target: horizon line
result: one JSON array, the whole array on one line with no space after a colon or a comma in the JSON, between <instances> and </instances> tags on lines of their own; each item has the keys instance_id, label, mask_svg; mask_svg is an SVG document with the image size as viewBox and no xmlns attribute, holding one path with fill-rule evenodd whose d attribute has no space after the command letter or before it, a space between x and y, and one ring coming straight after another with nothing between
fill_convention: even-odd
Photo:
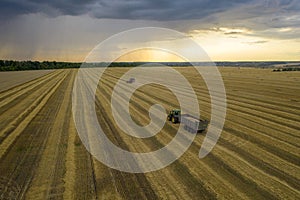
<instances>
[{"instance_id":1,"label":"horizon line","mask_svg":"<svg viewBox=\"0 0 300 200\"><path fill-rule=\"evenodd\" d=\"M189 62L185 61L123 61L113 62L105 61L87 62L90 63L207 63L205 62L218 63L225 62L232 63L236 63L241 62L239 63L245 62L243 63L260 62L300 62L300 60L219 60L215 61L193 61ZM22 60L4 59L0 59L0 61L5 61L24 62L52 62L71 63L84 63L84 61L67 61L49 60Z\"/></svg>"}]
</instances>

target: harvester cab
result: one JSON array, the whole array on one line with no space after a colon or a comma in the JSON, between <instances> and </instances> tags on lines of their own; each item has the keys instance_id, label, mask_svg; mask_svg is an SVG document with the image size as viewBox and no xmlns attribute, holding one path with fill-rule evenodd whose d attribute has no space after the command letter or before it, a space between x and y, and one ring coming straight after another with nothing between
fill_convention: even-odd
<instances>
[{"instance_id":1,"label":"harvester cab","mask_svg":"<svg viewBox=\"0 0 300 200\"><path fill-rule=\"evenodd\" d=\"M172 123L176 123L180 122L180 120L181 110L177 109L174 109L170 110L170 111L167 118L169 120L167 121L172 121Z\"/></svg>"},{"instance_id":2,"label":"harvester cab","mask_svg":"<svg viewBox=\"0 0 300 200\"><path fill-rule=\"evenodd\" d=\"M130 79L125 82L127 83L134 83L135 82L135 78L130 78Z\"/></svg>"}]
</instances>

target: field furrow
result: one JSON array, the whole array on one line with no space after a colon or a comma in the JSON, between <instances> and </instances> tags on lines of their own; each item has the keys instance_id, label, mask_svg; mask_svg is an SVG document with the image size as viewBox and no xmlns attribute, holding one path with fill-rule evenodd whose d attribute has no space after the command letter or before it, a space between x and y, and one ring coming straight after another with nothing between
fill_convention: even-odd
<instances>
[{"instance_id":1,"label":"field furrow","mask_svg":"<svg viewBox=\"0 0 300 200\"><path fill-rule=\"evenodd\" d=\"M291 168L287 167L287 170L284 172L283 172L281 176L278 176L286 180L288 180L287 182L292 185L298 188L297 184L298 180L293 177L293 175L296 175L297 167L298 166L291 165ZM140 102L146 101L146 102L148 101L144 99L140 99L138 102L140 103L138 104L142 104ZM277 170L281 170L279 169L282 168L282 166L278 165L277 168ZM281 161L277 159L278 163L283 162ZM288 174L291 174L290 177L291 178L287 178L290 176ZM260 152L258 147L258 150L261 154L261 150ZM272 171L274 172L276 169L276 168ZM272 163L276 165L276 161L275 163L274 163ZM273 160L269 162L271 162L275 160ZM276 158L277 157L273 158L276 159ZM284 173L289 173L287 174ZM143 95L145 95L144 93ZM150 94L149 96L151 96ZM232 139L231 137L230 139ZM277 175L279 175L278 173ZM272 190L271 192L273 192ZM253 149L253 146L252 147Z\"/></svg>"},{"instance_id":2,"label":"field furrow","mask_svg":"<svg viewBox=\"0 0 300 200\"><path fill-rule=\"evenodd\" d=\"M55 116L55 120L51 129L42 157L36 170L37 172L32 181L31 186L27 194L27 198L31 199L34 198L42 199L42 198L61 199L64 191L64 182L63 180L66 169L65 165L66 153L68 142L68 130L71 117L71 106L69 103L71 99L71 93L73 85L74 77L75 73L72 71L69 72L65 82L68 85L63 89L61 90L64 95L62 98L62 102L58 105L59 109ZM49 167L48 165L49 163L55 163Z\"/></svg>"},{"instance_id":3,"label":"field furrow","mask_svg":"<svg viewBox=\"0 0 300 200\"><path fill-rule=\"evenodd\" d=\"M84 71L86 79L82 85L76 86L82 89L88 89L87 94L80 90L73 94L74 81L78 71L73 69L39 72L35 75L28 75L29 72L18 72L11 76L21 80L3 79L3 88L0 87L0 199L206 199L300 199L300 101L299 72L272 73L271 70L244 68L219 68L227 93L227 114L222 134L213 150L203 160L198 157L199 151L206 135L206 131L196 134L191 145L181 157L169 165L157 171L144 173L129 173L110 168L96 159L87 149L106 151L95 144L90 134L90 116L85 116L85 112L76 114L83 115L82 123L86 130L86 135L78 135L72 111L72 95L84 95L95 96L96 102L75 101L75 105L95 103L97 119L106 135L114 145L131 152L150 152L160 149L170 143L175 136L180 125L166 121L163 127L155 136L143 139L130 136L119 126L112 115L111 98L115 86L118 81L122 90L129 91L132 85L120 77L132 68L116 68L107 68L102 76L95 94L87 87L91 83L98 82L98 78L92 69ZM137 89L131 97L129 104L129 110L132 120L141 127L150 124L149 110L153 104L160 104L168 111L174 108L179 108L179 102L170 89L158 84L148 84ZM174 69L183 74L190 83L197 95L202 118L210 120L212 107L208 88L203 79L199 78L195 69L187 67L177 67ZM170 85L188 100L192 97L191 91L176 80L170 80ZM115 94L118 111L127 111L124 94L120 93ZM221 109L222 95L217 92L214 108ZM181 140L177 142L178 148L182 147L181 141L189 140L191 133L183 132ZM124 161L117 155L110 158L118 164ZM151 161L159 163L163 161L163 156ZM151 71L140 78L154 76ZM187 104L188 112L193 111L193 107ZM158 67L154 69L165 73L164 69ZM119 119L126 127L125 119ZM145 162L138 166L153 164ZM87 140L86 147L81 139ZM22 79L22 74L29 76ZM169 148L168 153L174 154ZM141 81L136 77L136 82Z\"/></svg>"},{"instance_id":4,"label":"field furrow","mask_svg":"<svg viewBox=\"0 0 300 200\"><path fill-rule=\"evenodd\" d=\"M199 167L195 170L198 174L197 173L197 177L199 176L203 178L205 179L205 177L210 177L214 176L215 177L214 180L218 180L220 182L224 181L224 184L221 185L223 186L227 185L227 187L230 187L230 185L228 182L221 178L216 176L213 172L208 169L212 166L207 166L205 167L205 164L202 163L198 165ZM138 105L140 105L140 111L141 111L143 107L147 107L147 105L143 105L142 101L143 102L147 102L147 100L146 99L142 99L138 101ZM195 159L198 160L197 153L196 151L195 154L189 158L190 160L189 161L185 161L182 163L187 163L192 160L191 159L193 157L195 158L193 159L192 159L194 164L193 165L195 165ZM223 192L227 190L228 192L229 198L231 194L231 197L238 194L237 193L236 191L231 193L231 192L228 191L228 188L225 188ZM158 145L159 147L164 146L158 141L156 141L156 146ZM206 168L208 170L207 174L203 174L204 172L205 171L204 168ZM167 133L162 134L165 135L162 139L164 141L166 137L166 134L169 134ZM188 165L189 166L184 166L189 169L190 169L192 165ZM214 188L220 192L221 187L217 188ZM249 195L254 193L249 190ZM135 116L138 115L139 112L135 112ZM183 172L179 172L178 177L181 173ZM167 142L163 142L164 145ZM216 167L214 168L217 168L217 166L215 163ZM137 146L141 146L141 143L140 145ZM110 89L112 89L111 87ZM109 96L108 94L107 96ZM171 137L170 135L169 137ZM181 163L180 165L182 165ZM200 175L201 173L202 175ZM203 175L203 177L201 176ZM200 181L199 179L198 181ZM211 187L213 187L212 185ZM250 188L249 186L248 188ZM153 147L153 144L152 145ZM153 148L152 149L153 151Z\"/></svg>"},{"instance_id":5,"label":"field furrow","mask_svg":"<svg viewBox=\"0 0 300 200\"><path fill-rule=\"evenodd\" d=\"M2 177L7 177L8 181L13 181L21 188L17 196L19 198L23 198L33 178L40 159L45 148L48 136L49 136L50 130L59 108L60 102L63 98L63 96L59 91L60 88L67 84L64 78L56 81L54 88L47 94L36 108L30 113L29 117L20 124L9 136L11 136L1 143L1 156L0 169Z\"/></svg>"}]
</instances>

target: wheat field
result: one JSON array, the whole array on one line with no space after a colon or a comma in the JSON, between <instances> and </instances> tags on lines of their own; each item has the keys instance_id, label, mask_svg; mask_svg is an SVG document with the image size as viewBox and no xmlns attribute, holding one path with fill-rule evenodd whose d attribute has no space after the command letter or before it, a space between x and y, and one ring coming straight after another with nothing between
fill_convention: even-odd
<instances>
[{"instance_id":1,"label":"wheat field","mask_svg":"<svg viewBox=\"0 0 300 200\"><path fill-rule=\"evenodd\" d=\"M223 79L227 95L227 112L225 124L219 141L210 154L202 159L197 156L206 133L199 133L188 150L175 162L163 169L153 172L132 174L111 169L95 159L85 148L78 136L72 116L72 91L77 69L54 70L45 72L41 71L38 75L29 77L27 72L17 76L18 82L6 82L0 93L0 199L18 198L29 199L195 199L300 199L300 72L284 72L276 73L268 69L224 67L219 69ZM159 149L171 141L179 126L167 122L163 128L154 138L138 139L124 134L116 124L111 114L110 99L114 86L119 79L130 68L108 68L98 86L95 103L99 121L107 136L113 143L126 150L134 152L144 152ZM150 84L137 89L130 101L130 112L136 124L145 125L149 122L148 109L157 102L168 110L178 106L178 102L170 90L158 85ZM195 78L195 70L188 67L179 67L175 69L187 78L196 92L202 117L210 120L210 98L205 83ZM0 76L1 80L9 76L1 71Z\"/></svg>"}]
</instances>

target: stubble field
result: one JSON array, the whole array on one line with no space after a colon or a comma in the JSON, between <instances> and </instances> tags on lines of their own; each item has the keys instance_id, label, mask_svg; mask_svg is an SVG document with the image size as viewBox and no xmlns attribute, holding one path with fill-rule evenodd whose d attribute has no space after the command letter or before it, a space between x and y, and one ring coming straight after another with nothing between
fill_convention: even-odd
<instances>
[{"instance_id":1,"label":"stubble field","mask_svg":"<svg viewBox=\"0 0 300 200\"><path fill-rule=\"evenodd\" d=\"M176 161L167 167L155 172L133 174L118 171L107 167L88 153L78 136L72 116L72 91L77 69L59 70L40 74L40 77L30 81L26 76L18 76L18 85L6 83L5 89L0 92L0 199L18 198L33 199L198 199L300 199L300 72L273 72L269 69L233 68L219 68L223 78L227 94L227 114L224 128L217 144L211 153L202 160L197 156L206 133L198 133L190 148ZM107 136L113 143L126 150L134 152L145 152L160 149L174 137L178 126L167 122L159 134L147 139L137 139L124 134L113 120L110 104L111 93L117 81L128 68L109 68L100 82L95 101L99 121ZM178 102L172 93L162 86L151 84L138 89L131 98L130 111L135 122L141 125L149 124L148 109L152 105L158 103L162 105L168 110L178 106ZM202 117L210 119L210 98L204 82L200 81L192 68L175 68L189 80L197 94ZM6 75L0 74L1 81Z\"/></svg>"}]
</instances>

